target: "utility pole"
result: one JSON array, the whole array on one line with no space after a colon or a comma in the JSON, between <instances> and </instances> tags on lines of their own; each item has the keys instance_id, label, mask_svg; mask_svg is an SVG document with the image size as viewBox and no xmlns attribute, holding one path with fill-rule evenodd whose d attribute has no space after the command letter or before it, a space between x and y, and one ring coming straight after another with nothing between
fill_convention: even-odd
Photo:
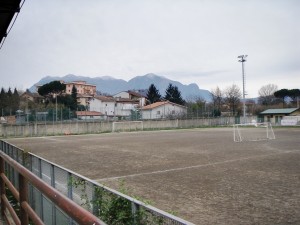
<instances>
[{"instance_id":1,"label":"utility pole","mask_svg":"<svg viewBox=\"0 0 300 225\"><path fill-rule=\"evenodd\" d=\"M55 109L56 121L57 123L57 95L56 92L53 96L55 99Z\"/></svg>"},{"instance_id":2,"label":"utility pole","mask_svg":"<svg viewBox=\"0 0 300 225\"><path fill-rule=\"evenodd\" d=\"M246 62L246 59L248 55L240 55L239 57L238 55L239 61L237 61L242 63L242 71L243 87L243 116L244 122L245 124L246 116L246 107L245 103L246 101L245 97L246 93L245 88L245 75L244 62Z\"/></svg>"}]
</instances>

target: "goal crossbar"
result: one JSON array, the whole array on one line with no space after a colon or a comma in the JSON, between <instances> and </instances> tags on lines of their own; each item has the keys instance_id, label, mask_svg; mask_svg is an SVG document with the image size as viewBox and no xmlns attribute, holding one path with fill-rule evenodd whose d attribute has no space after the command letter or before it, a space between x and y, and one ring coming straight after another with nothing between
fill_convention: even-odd
<instances>
[{"instance_id":1,"label":"goal crossbar","mask_svg":"<svg viewBox=\"0 0 300 225\"><path fill-rule=\"evenodd\" d=\"M233 136L234 142L251 141L255 141L270 140L275 139L275 136L271 123L267 122L262 123L258 123L254 122L255 123L237 124L233 125Z\"/></svg>"},{"instance_id":2,"label":"goal crossbar","mask_svg":"<svg viewBox=\"0 0 300 225\"><path fill-rule=\"evenodd\" d=\"M138 130L143 130L143 121L116 121L112 123L112 132L131 131Z\"/></svg>"}]
</instances>

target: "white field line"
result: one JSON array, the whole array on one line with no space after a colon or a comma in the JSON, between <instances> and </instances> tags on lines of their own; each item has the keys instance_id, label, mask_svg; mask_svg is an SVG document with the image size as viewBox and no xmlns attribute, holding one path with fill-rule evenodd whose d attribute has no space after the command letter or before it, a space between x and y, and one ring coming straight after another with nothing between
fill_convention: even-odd
<instances>
[{"instance_id":1,"label":"white field line","mask_svg":"<svg viewBox=\"0 0 300 225\"><path fill-rule=\"evenodd\" d=\"M59 142L63 142L66 140L60 140L56 138L46 137L42 137L40 138L45 139L51 141Z\"/></svg>"},{"instance_id":2,"label":"white field line","mask_svg":"<svg viewBox=\"0 0 300 225\"><path fill-rule=\"evenodd\" d=\"M102 182L102 181L118 179L132 177L147 175L150 175L164 173L176 171L180 171L189 169L205 167L212 166L220 165L234 162L243 161L247 160L252 159L262 158L275 155L286 154L296 152L300 152L300 150L292 150L290 151L281 152L270 154L268 154L256 156L246 157L237 159L227 160L219 162L211 163L204 164L191 166L185 167L176 168L164 170L150 172L140 173L128 175L113 177L103 178L95 180L97 182Z\"/></svg>"}]
</instances>

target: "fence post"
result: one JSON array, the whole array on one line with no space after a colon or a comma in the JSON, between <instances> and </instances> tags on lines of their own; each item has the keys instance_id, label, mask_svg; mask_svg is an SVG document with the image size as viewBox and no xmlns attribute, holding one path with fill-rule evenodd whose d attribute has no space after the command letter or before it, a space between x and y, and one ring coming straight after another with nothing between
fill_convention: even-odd
<instances>
[{"instance_id":1,"label":"fence post","mask_svg":"<svg viewBox=\"0 0 300 225\"><path fill-rule=\"evenodd\" d=\"M28 183L26 179L20 174L19 175L19 185L20 203L20 217L21 225L27 225L29 224L29 220L28 215L22 206L23 201L24 202L28 202Z\"/></svg>"},{"instance_id":2,"label":"fence post","mask_svg":"<svg viewBox=\"0 0 300 225\"><path fill-rule=\"evenodd\" d=\"M139 219L138 215L139 211L139 205L134 202L131 202L131 206L133 219L133 224L135 225L139 224Z\"/></svg>"},{"instance_id":3,"label":"fence post","mask_svg":"<svg viewBox=\"0 0 300 225\"><path fill-rule=\"evenodd\" d=\"M5 184L1 177L0 178L0 188L1 198L0 196L1 204L1 217L3 218L5 210L5 206L2 199L2 196L6 195L5 190ZM4 174L4 161L2 157L0 157L0 175Z\"/></svg>"}]
</instances>

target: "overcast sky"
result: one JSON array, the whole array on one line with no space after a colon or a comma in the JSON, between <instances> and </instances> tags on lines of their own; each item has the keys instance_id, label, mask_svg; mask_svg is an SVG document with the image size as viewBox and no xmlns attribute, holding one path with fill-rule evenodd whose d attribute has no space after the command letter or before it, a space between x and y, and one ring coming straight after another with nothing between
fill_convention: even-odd
<instances>
[{"instance_id":1,"label":"overcast sky","mask_svg":"<svg viewBox=\"0 0 300 225\"><path fill-rule=\"evenodd\" d=\"M218 86L223 89L233 84L237 85L242 89L242 66L236 57L243 54L248 56L245 66L247 97L256 97L260 87L267 84L277 84L279 88L300 88L300 0L294 0L121 0L53 0L49 1L27 0L24 5L13 28L9 34L0 52L0 87L14 87L25 90L45 76L63 76L69 74L82 75L91 77L106 76L127 80L136 76L154 73L185 84L196 83L200 88L210 90Z\"/></svg>"}]
</instances>

